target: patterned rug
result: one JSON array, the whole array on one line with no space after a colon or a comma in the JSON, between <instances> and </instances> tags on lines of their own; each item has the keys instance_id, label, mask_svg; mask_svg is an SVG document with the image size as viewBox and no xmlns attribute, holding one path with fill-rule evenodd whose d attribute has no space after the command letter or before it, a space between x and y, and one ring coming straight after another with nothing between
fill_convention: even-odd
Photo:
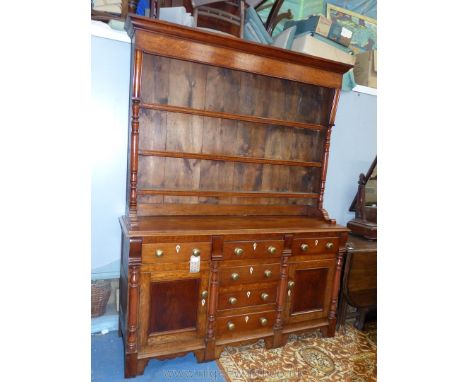
<instances>
[{"instance_id":1,"label":"patterned rug","mask_svg":"<svg viewBox=\"0 0 468 382\"><path fill-rule=\"evenodd\" d=\"M345 333L339 332L333 338L322 338L320 330L301 335L290 335L288 342L284 347L270 350L265 350L263 339L254 344L238 347L226 347L218 361L220 367L227 381L234 382L249 382L254 381L277 382L310 382L314 381L327 382L364 382L377 380L377 329L376 324L365 325L363 333L347 323Z\"/></svg>"}]
</instances>

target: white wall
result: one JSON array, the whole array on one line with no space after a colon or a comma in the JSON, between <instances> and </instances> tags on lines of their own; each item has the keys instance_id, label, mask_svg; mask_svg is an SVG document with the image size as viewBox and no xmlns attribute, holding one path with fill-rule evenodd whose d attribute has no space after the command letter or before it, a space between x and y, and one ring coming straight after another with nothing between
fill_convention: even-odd
<instances>
[{"instance_id":1,"label":"white wall","mask_svg":"<svg viewBox=\"0 0 468 382\"><path fill-rule=\"evenodd\" d=\"M324 198L324 206L331 218L336 219L337 223L344 225L354 217L354 213L348 212L349 207L357 191L358 174L367 172L376 155L377 149L377 96L353 92L342 92L336 116L335 125L332 130L329 161L326 186Z\"/></svg>"},{"instance_id":2,"label":"white wall","mask_svg":"<svg viewBox=\"0 0 468 382\"><path fill-rule=\"evenodd\" d=\"M130 44L123 42L93 36L91 45L92 85L92 96L93 145L90 149L92 168L92 266L93 278L108 277L116 277L119 273L120 241L120 229L117 218L125 213L125 197L129 83L130 69ZM332 134L328 173L324 204L331 218L336 219L339 224L344 224L354 216L347 211L357 189L357 180L360 172L366 172L376 154L376 97L354 92L342 93Z\"/></svg>"},{"instance_id":3,"label":"white wall","mask_svg":"<svg viewBox=\"0 0 468 382\"><path fill-rule=\"evenodd\" d=\"M117 218L125 213L127 130L127 124L129 100L130 56L130 44L99 37L92 36L91 47L91 81L91 116L93 136L90 140L94 143L90 149L92 168L92 222L91 226L92 252L92 266L93 276L112 277L118 275L118 264L120 253L120 227Z\"/></svg>"}]
</instances>

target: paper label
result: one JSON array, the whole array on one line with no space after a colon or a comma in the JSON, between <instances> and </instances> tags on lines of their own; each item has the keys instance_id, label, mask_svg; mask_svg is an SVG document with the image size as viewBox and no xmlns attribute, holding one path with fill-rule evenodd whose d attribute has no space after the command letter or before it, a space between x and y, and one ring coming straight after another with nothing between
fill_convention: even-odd
<instances>
[{"instance_id":1,"label":"paper label","mask_svg":"<svg viewBox=\"0 0 468 382\"><path fill-rule=\"evenodd\" d=\"M190 273L198 273L200 270L200 256L196 256L192 255L190 258Z\"/></svg>"}]
</instances>

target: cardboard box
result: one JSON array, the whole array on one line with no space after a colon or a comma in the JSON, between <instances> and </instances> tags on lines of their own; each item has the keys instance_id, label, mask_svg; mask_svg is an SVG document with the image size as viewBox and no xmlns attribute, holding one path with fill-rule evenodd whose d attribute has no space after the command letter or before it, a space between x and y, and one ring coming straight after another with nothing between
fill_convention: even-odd
<instances>
[{"instance_id":1,"label":"cardboard box","mask_svg":"<svg viewBox=\"0 0 468 382\"><path fill-rule=\"evenodd\" d=\"M371 87L377 89L377 50L373 50L356 55L356 63L354 69L354 74L355 82L360 85Z\"/></svg>"},{"instance_id":2,"label":"cardboard box","mask_svg":"<svg viewBox=\"0 0 468 382\"><path fill-rule=\"evenodd\" d=\"M351 55L349 50L343 47L338 48L337 44L324 38L324 37L317 35L312 36L307 33L295 38L292 46L292 50L295 51L343 63L354 65L355 61L355 57Z\"/></svg>"},{"instance_id":3,"label":"cardboard box","mask_svg":"<svg viewBox=\"0 0 468 382\"><path fill-rule=\"evenodd\" d=\"M289 27L295 25L296 27L296 35L306 32L310 32L313 34L318 34L342 45L346 47L349 47L352 37L352 31L329 19L321 15L314 15L305 20L290 21L285 24L285 30Z\"/></svg>"}]
</instances>

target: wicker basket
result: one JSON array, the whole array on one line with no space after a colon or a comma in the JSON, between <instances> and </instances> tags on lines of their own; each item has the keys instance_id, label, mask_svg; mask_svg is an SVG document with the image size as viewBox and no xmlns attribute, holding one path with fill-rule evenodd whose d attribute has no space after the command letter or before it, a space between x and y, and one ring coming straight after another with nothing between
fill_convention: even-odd
<instances>
[{"instance_id":1,"label":"wicker basket","mask_svg":"<svg viewBox=\"0 0 468 382\"><path fill-rule=\"evenodd\" d=\"M94 317L98 317L104 314L106 310L106 306L110 296L111 292L111 285L110 281L104 280L97 281L92 281L92 293L91 316Z\"/></svg>"}]
</instances>

